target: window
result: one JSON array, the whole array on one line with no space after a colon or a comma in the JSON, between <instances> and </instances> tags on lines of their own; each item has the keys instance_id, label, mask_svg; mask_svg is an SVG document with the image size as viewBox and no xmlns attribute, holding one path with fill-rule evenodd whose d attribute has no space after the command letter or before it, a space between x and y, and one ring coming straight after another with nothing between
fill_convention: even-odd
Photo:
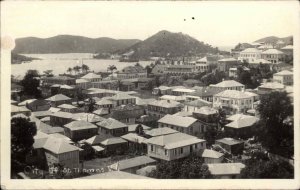
<instances>
[{"instance_id":1,"label":"window","mask_svg":"<svg viewBox=\"0 0 300 190\"><path fill-rule=\"evenodd\" d=\"M151 145L151 152L155 151L154 150L153 145Z\"/></svg>"},{"instance_id":2,"label":"window","mask_svg":"<svg viewBox=\"0 0 300 190\"><path fill-rule=\"evenodd\" d=\"M183 148L180 148L180 153L183 154Z\"/></svg>"},{"instance_id":3,"label":"window","mask_svg":"<svg viewBox=\"0 0 300 190\"><path fill-rule=\"evenodd\" d=\"M195 149L197 149L197 144L195 144Z\"/></svg>"},{"instance_id":4,"label":"window","mask_svg":"<svg viewBox=\"0 0 300 190\"><path fill-rule=\"evenodd\" d=\"M167 155L167 150L165 150L165 155Z\"/></svg>"}]
</instances>

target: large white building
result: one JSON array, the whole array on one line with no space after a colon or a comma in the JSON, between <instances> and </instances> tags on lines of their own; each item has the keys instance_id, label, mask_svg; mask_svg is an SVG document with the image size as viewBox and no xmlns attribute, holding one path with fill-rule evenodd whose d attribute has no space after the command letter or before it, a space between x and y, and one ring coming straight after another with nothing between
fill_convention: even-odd
<instances>
[{"instance_id":1,"label":"large white building","mask_svg":"<svg viewBox=\"0 0 300 190\"><path fill-rule=\"evenodd\" d=\"M292 85L293 83L293 74L292 72L287 70L283 70L283 71L276 73L273 75L273 80L276 82L278 82L284 85Z\"/></svg>"},{"instance_id":2,"label":"large white building","mask_svg":"<svg viewBox=\"0 0 300 190\"><path fill-rule=\"evenodd\" d=\"M249 63L253 62L258 59L261 59L261 56L262 50L260 50L256 48L248 48L240 52L240 54L238 59L242 61L244 60L248 62Z\"/></svg>"}]
</instances>

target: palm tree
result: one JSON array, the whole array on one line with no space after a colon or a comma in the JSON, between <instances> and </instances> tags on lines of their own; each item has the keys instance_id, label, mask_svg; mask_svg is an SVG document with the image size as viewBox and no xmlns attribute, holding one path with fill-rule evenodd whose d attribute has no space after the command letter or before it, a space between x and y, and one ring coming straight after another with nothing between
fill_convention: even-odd
<instances>
[{"instance_id":1,"label":"palm tree","mask_svg":"<svg viewBox=\"0 0 300 190\"><path fill-rule=\"evenodd\" d=\"M84 73L87 73L88 70L89 72L90 68L86 65L84 64L83 63L81 68L83 72L84 70Z\"/></svg>"},{"instance_id":2,"label":"palm tree","mask_svg":"<svg viewBox=\"0 0 300 190\"><path fill-rule=\"evenodd\" d=\"M71 74L73 70L70 66L67 70L67 72Z\"/></svg>"},{"instance_id":3,"label":"palm tree","mask_svg":"<svg viewBox=\"0 0 300 190\"><path fill-rule=\"evenodd\" d=\"M77 66L76 66L72 68L74 69L73 70L77 73L80 71L81 67Z\"/></svg>"},{"instance_id":4,"label":"palm tree","mask_svg":"<svg viewBox=\"0 0 300 190\"><path fill-rule=\"evenodd\" d=\"M117 67L114 65L109 65L107 69L108 72L109 70L112 74L114 70L117 70Z\"/></svg>"}]
</instances>

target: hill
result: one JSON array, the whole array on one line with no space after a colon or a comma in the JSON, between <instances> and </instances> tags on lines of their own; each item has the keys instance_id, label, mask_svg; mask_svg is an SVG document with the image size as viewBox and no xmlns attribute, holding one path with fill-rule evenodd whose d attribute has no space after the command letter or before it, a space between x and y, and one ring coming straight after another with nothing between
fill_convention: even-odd
<instances>
[{"instance_id":1,"label":"hill","mask_svg":"<svg viewBox=\"0 0 300 190\"><path fill-rule=\"evenodd\" d=\"M13 53L11 53L11 64L20 64L24 62L29 62L33 60L37 60L37 58L28 57L26 56Z\"/></svg>"},{"instance_id":2,"label":"hill","mask_svg":"<svg viewBox=\"0 0 300 190\"><path fill-rule=\"evenodd\" d=\"M132 46L134 44L140 41L136 39L118 39L120 40L105 37L97 38L89 38L80 36L64 35L58 35L58 36L47 38L40 38L32 37L22 38L16 39L16 45L13 51L15 53L29 54L50 53L109 53Z\"/></svg>"},{"instance_id":3,"label":"hill","mask_svg":"<svg viewBox=\"0 0 300 190\"><path fill-rule=\"evenodd\" d=\"M207 44L205 44L190 36L182 33L174 33L164 30L157 33L143 41L139 42L128 48L117 52L122 54L130 52L135 52L130 56L137 58L161 57L169 56L171 57L184 56L191 56L203 53L214 53L218 51L217 48L214 48Z\"/></svg>"},{"instance_id":4,"label":"hill","mask_svg":"<svg viewBox=\"0 0 300 190\"><path fill-rule=\"evenodd\" d=\"M287 37L281 38L274 36L270 36L268 37L262 38L258 40L254 41L256 42L260 42L269 43L276 44L276 42L280 40L284 42L286 45L293 44L292 42L293 40L293 36L289 36Z\"/></svg>"}]
</instances>

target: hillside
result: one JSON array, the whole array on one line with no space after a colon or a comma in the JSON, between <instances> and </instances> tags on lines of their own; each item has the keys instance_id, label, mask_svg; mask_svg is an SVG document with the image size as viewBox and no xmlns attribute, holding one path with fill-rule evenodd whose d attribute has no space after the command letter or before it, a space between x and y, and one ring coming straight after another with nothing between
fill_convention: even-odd
<instances>
[{"instance_id":1,"label":"hillside","mask_svg":"<svg viewBox=\"0 0 300 190\"><path fill-rule=\"evenodd\" d=\"M258 40L254 41L257 42L262 42L275 44L277 41L282 40L285 44L290 45L288 44L292 44L293 36L289 36L287 37L281 38L274 36L270 36L268 37L262 38Z\"/></svg>"},{"instance_id":2,"label":"hillside","mask_svg":"<svg viewBox=\"0 0 300 190\"><path fill-rule=\"evenodd\" d=\"M16 46L13 51L15 53L29 54L34 53L34 54L45 53L109 53L132 46L134 44L140 41L136 39L122 39L118 40L110 38L103 37L94 39L80 36L62 35L57 36L48 38L38 38L32 37L22 38L16 39Z\"/></svg>"},{"instance_id":3,"label":"hillside","mask_svg":"<svg viewBox=\"0 0 300 190\"><path fill-rule=\"evenodd\" d=\"M133 51L132 57L140 58L159 57L163 57L167 56L174 57L179 56L196 55L202 53L214 53L218 50L209 45L199 41L194 38L182 33L174 33L164 30L157 33L143 41L137 43L131 47L126 49L122 51L118 51L117 53L121 53L123 54L128 52Z\"/></svg>"},{"instance_id":4,"label":"hillside","mask_svg":"<svg viewBox=\"0 0 300 190\"><path fill-rule=\"evenodd\" d=\"M21 64L23 62L29 62L33 60L37 60L37 58L34 58L21 55L13 53L11 53L11 64Z\"/></svg>"}]
</instances>

